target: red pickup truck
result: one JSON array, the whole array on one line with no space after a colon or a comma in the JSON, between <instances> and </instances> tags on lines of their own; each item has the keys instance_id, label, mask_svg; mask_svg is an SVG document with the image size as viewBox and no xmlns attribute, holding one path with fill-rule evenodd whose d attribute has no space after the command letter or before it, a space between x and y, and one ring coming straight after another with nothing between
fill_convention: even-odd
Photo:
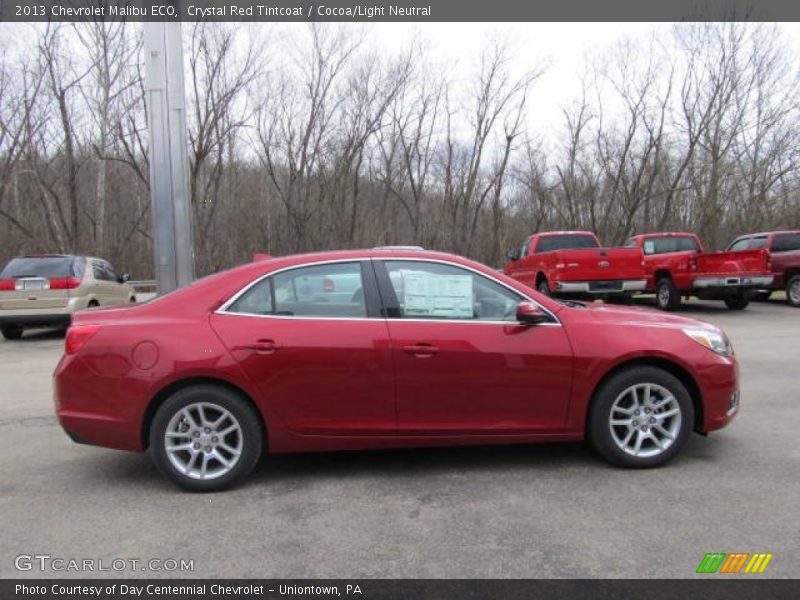
<instances>
[{"instance_id":1,"label":"red pickup truck","mask_svg":"<svg viewBox=\"0 0 800 600\"><path fill-rule=\"evenodd\" d=\"M662 310L677 310L681 304L681 296L693 295L705 300L723 300L730 309L743 310L757 291L771 284L774 278L769 270L766 251L759 249L740 252L705 252L699 238L691 233L651 233L634 236L624 246L640 248L643 252L647 283L647 291L656 293L657 303Z\"/></svg>"},{"instance_id":2,"label":"red pickup truck","mask_svg":"<svg viewBox=\"0 0 800 600\"><path fill-rule=\"evenodd\" d=\"M633 292L644 290L646 284L641 251L637 248L603 248L595 234L581 231L559 231L533 234L527 238L519 251L509 251L508 256L509 260L504 269L505 273L544 294L573 295L600 297L612 301L629 301Z\"/></svg>"},{"instance_id":3,"label":"red pickup truck","mask_svg":"<svg viewBox=\"0 0 800 600\"><path fill-rule=\"evenodd\" d=\"M774 278L771 285L765 287L756 296L760 299L768 299L772 291L785 289L787 302L793 307L800 307L800 229L791 231L778 231L748 234L736 238L727 248L727 252L740 252L758 249L764 249L768 254L768 263L769 269Z\"/></svg>"}]
</instances>

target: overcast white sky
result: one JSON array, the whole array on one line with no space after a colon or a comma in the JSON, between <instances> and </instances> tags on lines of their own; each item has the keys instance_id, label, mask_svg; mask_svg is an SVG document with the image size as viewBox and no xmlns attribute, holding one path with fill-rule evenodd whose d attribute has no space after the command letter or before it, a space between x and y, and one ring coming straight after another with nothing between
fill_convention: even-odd
<instances>
[{"instance_id":1,"label":"overcast white sky","mask_svg":"<svg viewBox=\"0 0 800 600\"><path fill-rule=\"evenodd\" d=\"M427 42L429 54L444 63L454 65L453 77L466 76L478 58L486 41L498 35L507 37L514 51L512 71L521 74L545 60L550 65L545 74L535 85L531 96L530 121L534 131L546 130L555 122L562 124L561 108L575 102L580 94L581 78L587 59L603 53L619 40L626 38L647 42L654 33L668 35L673 28L673 23L371 23L367 30L374 41L388 49L402 47L418 34ZM778 25L787 42L800 52L800 23L784 23Z\"/></svg>"}]
</instances>

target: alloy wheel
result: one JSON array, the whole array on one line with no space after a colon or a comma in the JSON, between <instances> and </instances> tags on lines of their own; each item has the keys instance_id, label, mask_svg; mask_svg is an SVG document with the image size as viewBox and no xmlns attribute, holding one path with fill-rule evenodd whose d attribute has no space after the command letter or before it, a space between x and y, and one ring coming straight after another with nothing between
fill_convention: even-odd
<instances>
[{"instance_id":1,"label":"alloy wheel","mask_svg":"<svg viewBox=\"0 0 800 600\"><path fill-rule=\"evenodd\" d=\"M219 405L208 402L198 402L185 406L175 413L168 423L164 437L164 446L169 460L176 469L191 479L202 480L216 479L230 472L238 462L242 452L243 438L241 425L232 413Z\"/></svg>"},{"instance_id":2,"label":"alloy wheel","mask_svg":"<svg viewBox=\"0 0 800 600\"><path fill-rule=\"evenodd\" d=\"M666 451L677 440L681 427L682 419L681 408L676 398L666 387L653 383L641 383L630 386L620 393L615 400L609 414L609 427L613 441L625 453L640 458L656 457Z\"/></svg>"}]
</instances>

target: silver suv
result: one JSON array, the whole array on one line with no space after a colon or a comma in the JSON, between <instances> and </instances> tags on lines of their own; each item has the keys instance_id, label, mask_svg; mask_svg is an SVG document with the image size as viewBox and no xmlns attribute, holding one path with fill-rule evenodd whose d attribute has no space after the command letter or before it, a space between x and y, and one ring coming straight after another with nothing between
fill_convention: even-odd
<instances>
[{"instance_id":1,"label":"silver suv","mask_svg":"<svg viewBox=\"0 0 800 600\"><path fill-rule=\"evenodd\" d=\"M93 257L49 254L17 257L11 260L0 273L0 330L6 339L20 339L24 328L63 325L68 325L72 313L79 309L136 302L134 289L126 283L129 278L128 274L119 275L107 261Z\"/></svg>"}]
</instances>

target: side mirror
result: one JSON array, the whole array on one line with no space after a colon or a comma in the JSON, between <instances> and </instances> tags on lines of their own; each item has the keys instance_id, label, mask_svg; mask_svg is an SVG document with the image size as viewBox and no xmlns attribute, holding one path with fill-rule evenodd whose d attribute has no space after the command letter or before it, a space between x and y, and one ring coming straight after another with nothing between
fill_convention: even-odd
<instances>
[{"instance_id":1,"label":"side mirror","mask_svg":"<svg viewBox=\"0 0 800 600\"><path fill-rule=\"evenodd\" d=\"M506 253L506 257L511 261L515 261L519 259L518 249L508 249Z\"/></svg>"},{"instance_id":2,"label":"side mirror","mask_svg":"<svg viewBox=\"0 0 800 600\"><path fill-rule=\"evenodd\" d=\"M129 281L131 276L130 275L129 273L123 273L119 278L119 282L121 283L125 283Z\"/></svg>"},{"instance_id":3,"label":"side mirror","mask_svg":"<svg viewBox=\"0 0 800 600\"><path fill-rule=\"evenodd\" d=\"M518 304L516 314L517 320L521 323L533 325L542 323L548 321L549 319L548 315L537 305L531 302L522 302Z\"/></svg>"}]
</instances>

